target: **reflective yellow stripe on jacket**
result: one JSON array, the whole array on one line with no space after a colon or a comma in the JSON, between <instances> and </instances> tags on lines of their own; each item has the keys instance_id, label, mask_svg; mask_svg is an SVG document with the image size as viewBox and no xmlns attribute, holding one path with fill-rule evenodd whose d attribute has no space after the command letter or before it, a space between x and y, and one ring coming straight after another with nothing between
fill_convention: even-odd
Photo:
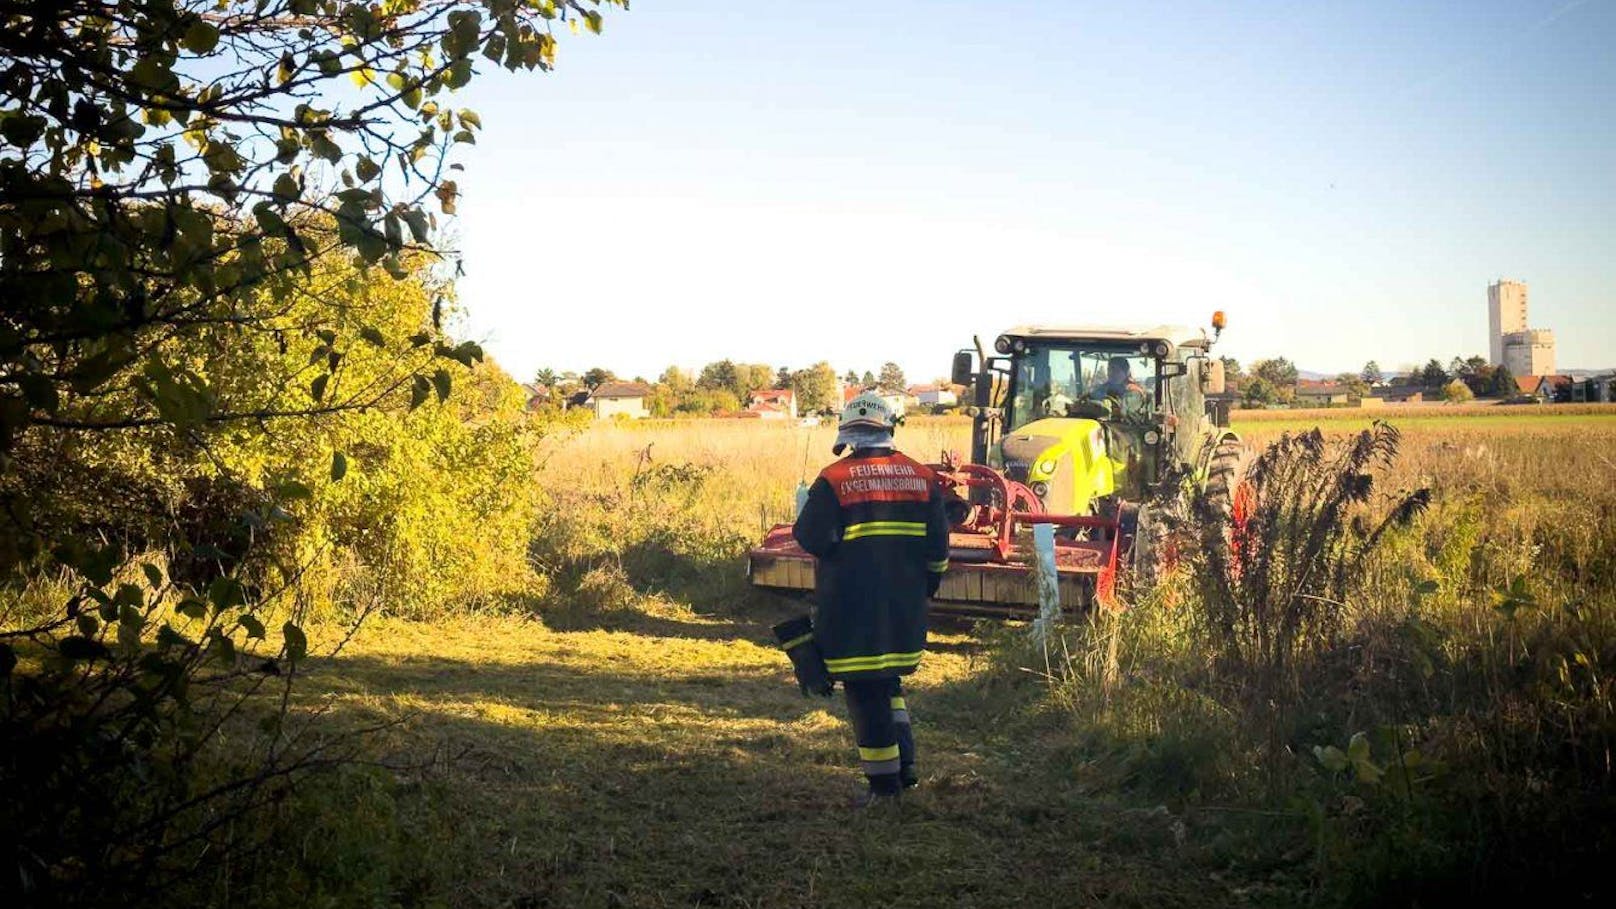
<instances>
[{"instance_id":1,"label":"reflective yellow stripe on jacket","mask_svg":"<svg viewBox=\"0 0 1616 909\"><path fill-rule=\"evenodd\" d=\"M918 651L910 653L893 653L870 656L863 656L824 660L827 667L831 672L854 672L918 666L922 653Z\"/></svg>"},{"instance_id":2,"label":"reflective yellow stripe on jacket","mask_svg":"<svg viewBox=\"0 0 1616 909\"><path fill-rule=\"evenodd\" d=\"M922 522L882 521L874 521L849 525L845 530L842 538L844 542L864 537L875 536L909 536L924 537L926 533L926 524Z\"/></svg>"}]
</instances>

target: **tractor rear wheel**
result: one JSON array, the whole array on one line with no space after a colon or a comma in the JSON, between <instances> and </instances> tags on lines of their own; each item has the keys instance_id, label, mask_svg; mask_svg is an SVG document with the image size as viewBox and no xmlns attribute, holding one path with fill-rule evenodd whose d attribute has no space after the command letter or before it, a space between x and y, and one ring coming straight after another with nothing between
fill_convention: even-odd
<instances>
[{"instance_id":1,"label":"tractor rear wheel","mask_svg":"<svg viewBox=\"0 0 1616 909\"><path fill-rule=\"evenodd\" d=\"M1209 464L1207 479L1201 495L1201 503L1206 517L1222 522L1233 521L1237 516L1237 502L1242 496L1241 485L1244 479L1247 451L1243 444L1233 439L1226 439L1218 443L1212 454Z\"/></svg>"},{"instance_id":2,"label":"tractor rear wheel","mask_svg":"<svg viewBox=\"0 0 1616 909\"><path fill-rule=\"evenodd\" d=\"M1177 561L1178 547L1174 529L1178 524L1171 516L1172 510L1164 504L1139 506L1134 519L1130 560L1135 586L1141 591L1150 589L1166 574Z\"/></svg>"}]
</instances>

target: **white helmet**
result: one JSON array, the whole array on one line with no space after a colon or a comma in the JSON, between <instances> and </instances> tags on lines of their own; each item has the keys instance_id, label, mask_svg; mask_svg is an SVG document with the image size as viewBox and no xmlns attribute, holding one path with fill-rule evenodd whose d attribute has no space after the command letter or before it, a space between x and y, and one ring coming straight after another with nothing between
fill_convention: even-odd
<instances>
[{"instance_id":1,"label":"white helmet","mask_svg":"<svg viewBox=\"0 0 1616 909\"><path fill-rule=\"evenodd\" d=\"M840 416L838 428L863 427L893 431L902 421L902 416L893 409L886 400L872 392L866 391L855 396L844 408Z\"/></svg>"},{"instance_id":2,"label":"white helmet","mask_svg":"<svg viewBox=\"0 0 1616 909\"><path fill-rule=\"evenodd\" d=\"M894 428L902 422L902 415L895 412L888 402L872 392L862 392L846 405L840 416L836 441L832 448L833 453L839 455L847 448L891 448Z\"/></svg>"}]
</instances>

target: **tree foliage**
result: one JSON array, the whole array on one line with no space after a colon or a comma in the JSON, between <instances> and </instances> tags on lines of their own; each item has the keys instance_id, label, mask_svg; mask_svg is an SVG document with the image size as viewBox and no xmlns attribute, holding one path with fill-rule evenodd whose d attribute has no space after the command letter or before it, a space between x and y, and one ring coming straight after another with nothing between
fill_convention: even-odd
<instances>
[{"instance_id":1,"label":"tree foliage","mask_svg":"<svg viewBox=\"0 0 1616 909\"><path fill-rule=\"evenodd\" d=\"M706 364L699 373L696 382L697 387L710 391L727 391L738 402L745 402L754 391L772 387L776 374L774 368L764 364L745 364L726 359Z\"/></svg>"},{"instance_id":2,"label":"tree foliage","mask_svg":"<svg viewBox=\"0 0 1616 909\"><path fill-rule=\"evenodd\" d=\"M452 101L479 66L544 71L554 63L556 25L600 30L600 8L623 0L390 0L382 5L338 0L166 0L111 4L72 0L0 9L0 450L0 578L7 600L0 636L1 861L27 904L130 901L227 853L237 824L307 752L272 724L259 741L240 738L220 781L201 777L196 758L217 737L216 710L228 715L264 680L290 680L310 647L300 619L317 604L406 603L420 610L504 591L529 575L522 543L533 505L518 478L527 468L522 392L471 343L454 343L445 328L453 300L437 225L459 200L451 149L477 140L482 118Z\"/></svg>"},{"instance_id":3,"label":"tree foliage","mask_svg":"<svg viewBox=\"0 0 1616 909\"><path fill-rule=\"evenodd\" d=\"M892 393L902 393L907 387L906 379L901 368L895 362L887 362L882 365L877 384L882 391Z\"/></svg>"},{"instance_id":4,"label":"tree foliage","mask_svg":"<svg viewBox=\"0 0 1616 909\"><path fill-rule=\"evenodd\" d=\"M666 386L674 395L683 395L695 387L695 382L684 370L677 366L670 366L658 377L658 384Z\"/></svg>"},{"instance_id":5,"label":"tree foliage","mask_svg":"<svg viewBox=\"0 0 1616 909\"><path fill-rule=\"evenodd\" d=\"M836 407L837 377L833 368L826 362L822 361L807 368L794 372L791 377L791 386L796 395L799 413L806 414L827 410Z\"/></svg>"},{"instance_id":6,"label":"tree foliage","mask_svg":"<svg viewBox=\"0 0 1616 909\"><path fill-rule=\"evenodd\" d=\"M1489 389L1490 396L1507 399L1514 397L1520 393L1518 383L1507 365L1501 364L1493 368Z\"/></svg>"},{"instance_id":7,"label":"tree foliage","mask_svg":"<svg viewBox=\"0 0 1616 909\"><path fill-rule=\"evenodd\" d=\"M1446 384L1442 389L1442 400L1447 403L1462 403L1472 400L1475 396L1469 387L1462 381L1455 379Z\"/></svg>"},{"instance_id":8,"label":"tree foliage","mask_svg":"<svg viewBox=\"0 0 1616 909\"><path fill-rule=\"evenodd\" d=\"M1369 360L1365 365L1359 375L1363 382L1371 386L1381 383L1384 377L1381 369L1376 360Z\"/></svg>"},{"instance_id":9,"label":"tree foliage","mask_svg":"<svg viewBox=\"0 0 1616 909\"><path fill-rule=\"evenodd\" d=\"M1446 385L1452 377L1437 358L1431 358L1427 363L1418 373L1418 379L1427 389L1439 389Z\"/></svg>"},{"instance_id":10,"label":"tree foliage","mask_svg":"<svg viewBox=\"0 0 1616 909\"><path fill-rule=\"evenodd\" d=\"M1281 400L1279 392L1269 380L1259 376L1253 376L1246 379L1241 388L1242 398L1245 404L1250 407L1263 407L1279 403Z\"/></svg>"},{"instance_id":11,"label":"tree foliage","mask_svg":"<svg viewBox=\"0 0 1616 909\"><path fill-rule=\"evenodd\" d=\"M728 359L707 363L700 371L695 384L702 389L711 390L727 389L733 393L738 384L737 372L734 362Z\"/></svg>"},{"instance_id":12,"label":"tree foliage","mask_svg":"<svg viewBox=\"0 0 1616 909\"><path fill-rule=\"evenodd\" d=\"M217 408L212 390L182 363L154 353L155 344L210 326L308 335L330 328L243 317L249 298L267 292L280 302L323 291L308 280L313 262L329 254L348 254L402 276L410 251L431 248L437 212L453 213L458 194L447 152L458 143L473 142L482 122L475 112L452 105L452 94L468 82L479 60L517 70L548 69L555 57L552 23L570 15L599 30L596 2L553 0L532 4L400 0L385 6L330 0L267 0L258 3L175 0L115 5L72 1L9 7L0 34L0 232L0 297L8 302L0 328L0 450L33 425L92 427L221 421L240 416ZM111 387L133 390L136 407L116 415L78 405ZM308 410L323 411L360 402L317 395Z\"/></svg>"},{"instance_id":13,"label":"tree foliage","mask_svg":"<svg viewBox=\"0 0 1616 909\"><path fill-rule=\"evenodd\" d=\"M1249 371L1251 375L1265 380L1278 390L1288 389L1293 391L1299 377L1297 368L1292 362L1283 357L1259 360L1252 363Z\"/></svg>"},{"instance_id":14,"label":"tree foliage","mask_svg":"<svg viewBox=\"0 0 1616 909\"><path fill-rule=\"evenodd\" d=\"M1352 396L1362 398L1369 394L1369 384L1357 374L1345 372L1337 375L1334 380L1336 384L1342 387Z\"/></svg>"},{"instance_id":15,"label":"tree foliage","mask_svg":"<svg viewBox=\"0 0 1616 909\"><path fill-rule=\"evenodd\" d=\"M296 678L309 647L302 621L315 610L355 620L377 607L419 615L523 593L535 580L526 560L526 533L536 509L522 390L495 366L453 364L453 385L428 378L425 402L409 382L380 397L375 406L310 418L239 424L205 434L160 423L108 433L36 426L13 446L0 477L6 607L0 654L28 654L0 676L0 786L11 795L0 810L3 858L40 902L96 902L98 895L139 893L171 874L252 842L253 822L235 824L298 777L339 757L345 745L303 739L276 719L253 734L216 743L216 717L240 710L266 685L277 692ZM340 317L379 327L389 341L343 349L337 385L385 384L431 354L411 346L408 331L428 322L440 288L429 281L376 278L331 259L314 271L340 294ZM307 402L310 392L296 376L324 354L322 338L277 341L219 326L186 340L188 367L232 410L288 410ZM222 783L201 774L203 755L234 768ZM304 299L290 314L305 317L329 301ZM281 304L265 293L250 305L278 309Z\"/></svg>"}]
</instances>

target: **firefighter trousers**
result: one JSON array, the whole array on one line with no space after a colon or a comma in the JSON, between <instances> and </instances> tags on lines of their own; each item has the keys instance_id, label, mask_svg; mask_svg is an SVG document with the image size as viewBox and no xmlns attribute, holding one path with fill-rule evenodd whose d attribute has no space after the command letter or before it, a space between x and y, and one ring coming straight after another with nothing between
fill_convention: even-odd
<instances>
[{"instance_id":1,"label":"firefighter trousers","mask_svg":"<svg viewBox=\"0 0 1616 909\"><path fill-rule=\"evenodd\" d=\"M900 678L888 678L843 681L843 685L862 768L869 781L871 791L893 794L899 790L902 778L914 778L915 748L910 717Z\"/></svg>"}]
</instances>

